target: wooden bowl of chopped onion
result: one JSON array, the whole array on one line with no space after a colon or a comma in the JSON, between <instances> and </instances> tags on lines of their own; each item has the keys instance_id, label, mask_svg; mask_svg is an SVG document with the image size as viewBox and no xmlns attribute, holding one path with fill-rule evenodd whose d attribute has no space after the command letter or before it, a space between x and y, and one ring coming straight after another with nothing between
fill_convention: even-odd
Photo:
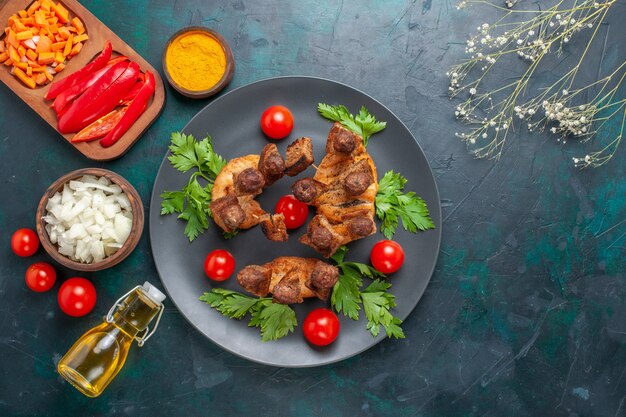
<instances>
[{"instance_id":1,"label":"wooden bowl of chopped onion","mask_svg":"<svg viewBox=\"0 0 626 417\"><path fill-rule=\"evenodd\" d=\"M133 251L140 239L144 223L144 213L140 196L130 183L114 172L97 168L87 168L73 171L56 180L44 194L38 206L36 222L38 235L42 245L48 254L57 262L71 269L82 271L96 271L105 269L120 263Z\"/></svg>"}]
</instances>

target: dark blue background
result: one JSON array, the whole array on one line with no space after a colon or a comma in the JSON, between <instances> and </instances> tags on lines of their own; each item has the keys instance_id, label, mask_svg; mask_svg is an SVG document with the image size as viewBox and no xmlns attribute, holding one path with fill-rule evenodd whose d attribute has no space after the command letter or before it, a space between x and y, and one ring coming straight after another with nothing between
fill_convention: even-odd
<instances>
[{"instance_id":1,"label":"dark blue background","mask_svg":"<svg viewBox=\"0 0 626 417\"><path fill-rule=\"evenodd\" d=\"M301 371L260 366L224 352L199 335L172 306L166 310L159 331L142 349L133 348L123 371L100 398L88 400L60 379L54 364L79 335L96 323L117 297L144 279L160 284L151 257L147 227L136 251L118 267L88 276L96 283L99 299L93 314L79 320L62 315L56 303L56 291L38 295L26 289L22 275L31 261L48 259L42 251L29 260L15 258L9 247L10 234L18 227L33 227L36 204L51 182L70 170L90 166L106 167L125 176L139 191L147 208L155 174L166 151L170 132L181 129L208 101L190 101L168 89L166 108L159 119L125 157L107 164L88 162L4 86L0 86L0 153L2 161L0 232L0 416L137 416L141 415L282 416L626 416L626 294L624 250L626 243L626 150L621 150L610 164L598 170L580 171L572 167L571 156L585 154L585 146L572 142L563 147L545 134L516 133L499 162L474 160L454 134L459 128L453 117L453 105L446 96L446 69L461 57L469 30L488 20L484 7L457 11L449 0L289 1L124 0L109 2L90 0L82 3L159 70L162 49L169 36L185 25L202 24L221 32L232 45L238 69L228 90L267 77L281 75L315 75L345 82L375 97L397 114L417 137L437 177L442 200L444 223L442 248L435 274L420 304L405 323L406 341L386 340L365 353L335 365ZM605 73L623 60L626 10L622 1L598 34L606 43L592 52L586 74ZM546 80L573 64L570 54L584 46L574 40L559 64L538 74ZM61 281L73 272L61 269Z\"/></svg>"}]
</instances>

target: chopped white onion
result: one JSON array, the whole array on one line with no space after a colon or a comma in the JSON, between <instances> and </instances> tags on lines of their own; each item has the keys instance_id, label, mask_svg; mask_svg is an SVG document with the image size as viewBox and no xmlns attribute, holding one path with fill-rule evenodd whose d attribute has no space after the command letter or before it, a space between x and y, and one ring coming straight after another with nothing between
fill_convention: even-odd
<instances>
[{"instance_id":1,"label":"chopped white onion","mask_svg":"<svg viewBox=\"0 0 626 417\"><path fill-rule=\"evenodd\" d=\"M23 42L25 46L26 46L30 49L35 50L37 45L35 43L33 39L33 38L29 39L28 39Z\"/></svg>"},{"instance_id":2,"label":"chopped white onion","mask_svg":"<svg viewBox=\"0 0 626 417\"><path fill-rule=\"evenodd\" d=\"M48 199L46 206L46 214L42 219L45 224L45 228L52 243L57 244L59 253L75 261L86 263L99 262L115 253L125 243L132 229L132 211L129 199L118 185L113 183L105 177L98 178L90 175L86 175L77 180L73 180L63 186L62 191L58 192Z\"/></svg>"}]
</instances>

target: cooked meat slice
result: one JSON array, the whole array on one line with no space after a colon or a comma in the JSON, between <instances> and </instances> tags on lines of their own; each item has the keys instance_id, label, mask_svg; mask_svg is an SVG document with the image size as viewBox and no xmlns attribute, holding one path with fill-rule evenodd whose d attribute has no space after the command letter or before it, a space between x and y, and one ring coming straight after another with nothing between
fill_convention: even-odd
<instances>
[{"instance_id":1,"label":"cooked meat slice","mask_svg":"<svg viewBox=\"0 0 626 417\"><path fill-rule=\"evenodd\" d=\"M286 273L284 277L275 285L272 291L273 295L273 301L282 304L286 304L301 303L303 300L301 293L301 280L300 278L301 272L295 268Z\"/></svg>"},{"instance_id":2,"label":"cooked meat slice","mask_svg":"<svg viewBox=\"0 0 626 417\"><path fill-rule=\"evenodd\" d=\"M277 214L264 216L260 223L263 232L267 238L272 241L280 242L284 242L288 240L287 228L286 227L284 214L280 213Z\"/></svg>"},{"instance_id":3,"label":"cooked meat slice","mask_svg":"<svg viewBox=\"0 0 626 417\"><path fill-rule=\"evenodd\" d=\"M309 225L308 235L311 240L312 245L321 250L327 249L331 246L333 237L331 231L325 227L321 225Z\"/></svg>"},{"instance_id":4,"label":"cooked meat slice","mask_svg":"<svg viewBox=\"0 0 626 417\"><path fill-rule=\"evenodd\" d=\"M374 201L375 195L377 189L371 168L367 160L362 159L343 167L343 171L333 176L330 183L326 185L323 193L320 193L312 203L317 207L324 205L331 205L339 207L346 203L350 203L357 197L365 202Z\"/></svg>"},{"instance_id":5,"label":"cooked meat slice","mask_svg":"<svg viewBox=\"0 0 626 417\"><path fill-rule=\"evenodd\" d=\"M289 176L295 176L302 172L312 164L313 164L314 160L311 138L303 137L298 139L289 145L286 150L285 167L285 174Z\"/></svg>"},{"instance_id":6,"label":"cooked meat slice","mask_svg":"<svg viewBox=\"0 0 626 417\"><path fill-rule=\"evenodd\" d=\"M246 217L246 214L240 205L237 197L233 194L227 194L226 196L212 201L210 207L211 212L216 224L226 232L231 232L238 228L242 224Z\"/></svg>"},{"instance_id":7,"label":"cooked meat slice","mask_svg":"<svg viewBox=\"0 0 626 417\"><path fill-rule=\"evenodd\" d=\"M304 284L315 293L317 297L323 300L326 300L331 290L338 280L339 276L339 272L337 267L325 263L320 260Z\"/></svg>"},{"instance_id":8,"label":"cooked meat slice","mask_svg":"<svg viewBox=\"0 0 626 417\"><path fill-rule=\"evenodd\" d=\"M272 270L266 266L250 265L242 269L237 275L237 281L245 290L259 297L265 297L269 292Z\"/></svg>"},{"instance_id":9,"label":"cooked meat slice","mask_svg":"<svg viewBox=\"0 0 626 417\"><path fill-rule=\"evenodd\" d=\"M324 299L329 295L330 291L338 279L339 273L337 268L315 258L307 258L287 256L277 258L263 265L251 265L244 268L237 276L238 281L244 289L258 296L266 296L270 293L274 294L274 302L286 304L300 302L305 298L317 297Z\"/></svg>"},{"instance_id":10,"label":"cooked meat slice","mask_svg":"<svg viewBox=\"0 0 626 417\"><path fill-rule=\"evenodd\" d=\"M239 204L236 204L225 207L221 214L218 216L221 216L223 220L225 225L230 229L234 230L242 223L245 218L245 213Z\"/></svg>"},{"instance_id":11,"label":"cooked meat slice","mask_svg":"<svg viewBox=\"0 0 626 417\"><path fill-rule=\"evenodd\" d=\"M262 173L258 169L254 168L247 168L235 176L234 182L236 191L238 195L255 194L260 193L262 188L265 184L265 179Z\"/></svg>"},{"instance_id":12,"label":"cooked meat slice","mask_svg":"<svg viewBox=\"0 0 626 417\"><path fill-rule=\"evenodd\" d=\"M347 155L351 154L362 142L362 138L358 135L347 129L337 122L332 126L327 139L326 154L332 154L337 153Z\"/></svg>"},{"instance_id":13,"label":"cooked meat slice","mask_svg":"<svg viewBox=\"0 0 626 417\"><path fill-rule=\"evenodd\" d=\"M356 196L361 194L365 192L374 181L370 170L370 173L364 172L358 172L352 173L346 176L344 180L343 186L345 190L349 195Z\"/></svg>"},{"instance_id":14,"label":"cooked meat slice","mask_svg":"<svg viewBox=\"0 0 626 417\"><path fill-rule=\"evenodd\" d=\"M264 188L269 186L279 179L283 177L285 169L285 162L279 152L275 144L267 144L263 149L260 156L258 168L265 178L265 183Z\"/></svg>"},{"instance_id":15,"label":"cooked meat slice","mask_svg":"<svg viewBox=\"0 0 626 417\"><path fill-rule=\"evenodd\" d=\"M375 224L373 220L368 217L358 217L352 219L347 222L347 227L349 232L351 236L357 238L361 238L367 236L371 234L375 231Z\"/></svg>"},{"instance_id":16,"label":"cooked meat slice","mask_svg":"<svg viewBox=\"0 0 626 417\"><path fill-rule=\"evenodd\" d=\"M325 191L327 187L322 183L311 178L305 178L295 182L292 186L291 190L296 198L300 201L305 203L309 203L313 201L316 197Z\"/></svg>"},{"instance_id":17,"label":"cooked meat slice","mask_svg":"<svg viewBox=\"0 0 626 417\"><path fill-rule=\"evenodd\" d=\"M235 187L234 180L238 173L240 173L249 168L257 168L259 160L259 155L252 154L231 159L222 169L217 176L214 182L212 192L212 198L217 199L232 193L237 194Z\"/></svg>"},{"instance_id":18,"label":"cooked meat slice","mask_svg":"<svg viewBox=\"0 0 626 417\"><path fill-rule=\"evenodd\" d=\"M253 195L244 196L238 197L239 202L242 208L246 214L246 218L239 227L241 229L248 229L255 226L259 223L263 216L267 214L261 207L259 203L255 200Z\"/></svg>"},{"instance_id":19,"label":"cooked meat slice","mask_svg":"<svg viewBox=\"0 0 626 417\"><path fill-rule=\"evenodd\" d=\"M324 216L316 215L309 224L306 234L299 239L301 243L308 245L326 257L328 257L332 255L342 243L342 236L333 231L333 227Z\"/></svg>"}]
</instances>

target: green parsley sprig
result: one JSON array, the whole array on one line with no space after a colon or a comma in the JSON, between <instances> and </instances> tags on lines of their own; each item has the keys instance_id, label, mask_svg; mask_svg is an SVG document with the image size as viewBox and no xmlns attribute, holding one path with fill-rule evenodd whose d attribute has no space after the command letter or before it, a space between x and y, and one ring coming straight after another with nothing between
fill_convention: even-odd
<instances>
[{"instance_id":1,"label":"green parsley sprig","mask_svg":"<svg viewBox=\"0 0 626 417\"><path fill-rule=\"evenodd\" d=\"M330 105L322 103L318 103L318 112L325 118L329 120L341 123L345 127L363 138L364 146L367 146L369 139L372 135L381 131L386 127L386 122L378 121L363 105L356 116L352 115L346 107L342 105Z\"/></svg>"},{"instance_id":2,"label":"green parsley sprig","mask_svg":"<svg viewBox=\"0 0 626 417\"><path fill-rule=\"evenodd\" d=\"M271 298L253 298L237 292L219 288L214 288L209 292L205 292L199 299L217 310L225 316L235 319L240 319L249 314L251 318L247 326L260 328L263 343L264 342L279 339L293 332L297 324L297 320L294 310L288 305L273 303Z\"/></svg>"},{"instance_id":3,"label":"green parsley sprig","mask_svg":"<svg viewBox=\"0 0 626 417\"><path fill-rule=\"evenodd\" d=\"M429 229L434 229L435 226L431 218L425 201L413 192L403 193L407 179L400 174L392 171L388 171L379 183L379 189L375 199L376 216L382 221L381 232L390 240L393 236L401 220L404 229L412 233L416 233L419 230L423 231Z\"/></svg>"},{"instance_id":4,"label":"green parsley sprig","mask_svg":"<svg viewBox=\"0 0 626 417\"><path fill-rule=\"evenodd\" d=\"M390 309L396 306L394 295L388 292L391 286L388 282L381 280L385 275L366 264L343 261L348 250L347 246L342 246L332 257L341 271L338 281L333 288L331 296L331 304L335 310L354 320L358 320L359 312L362 308L368 321L366 328L375 338L379 333L382 325L387 335L398 339L406 337L401 327L402 320L392 315ZM372 283L363 290L363 276L373 279Z\"/></svg>"},{"instance_id":5,"label":"green parsley sprig","mask_svg":"<svg viewBox=\"0 0 626 417\"><path fill-rule=\"evenodd\" d=\"M197 141L193 136L177 132L171 134L171 143L169 147L171 154L168 159L172 166L183 173L194 170L187 184L180 191L164 191L161 195L161 215L177 213L179 218L187 222L184 232L191 242L201 233L208 229L209 224L211 195L214 180L227 162L214 151L211 137L207 135L203 140ZM206 185L201 185L198 179L203 179Z\"/></svg>"}]
</instances>

